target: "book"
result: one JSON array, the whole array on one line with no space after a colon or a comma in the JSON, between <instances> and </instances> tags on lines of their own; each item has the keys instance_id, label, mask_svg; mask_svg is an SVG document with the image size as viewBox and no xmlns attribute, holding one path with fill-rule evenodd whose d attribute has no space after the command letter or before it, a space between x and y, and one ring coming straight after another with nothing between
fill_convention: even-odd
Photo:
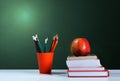
<instances>
[{"instance_id":1,"label":"book","mask_svg":"<svg viewBox=\"0 0 120 81\"><path fill-rule=\"evenodd\" d=\"M68 70L68 76L71 77L109 77L109 71L107 70L100 70L96 71L92 70L86 71L87 70L79 71Z\"/></svg>"},{"instance_id":2,"label":"book","mask_svg":"<svg viewBox=\"0 0 120 81\"><path fill-rule=\"evenodd\" d=\"M68 55L67 60L79 60L92 59L98 59L96 55L89 55L87 56L77 56L79 57L73 56L69 56Z\"/></svg>"},{"instance_id":3,"label":"book","mask_svg":"<svg viewBox=\"0 0 120 81\"><path fill-rule=\"evenodd\" d=\"M97 67L102 66L99 59L87 59L85 60L67 60L66 63L68 67L68 68L73 67L94 67L99 66Z\"/></svg>"},{"instance_id":4,"label":"book","mask_svg":"<svg viewBox=\"0 0 120 81\"><path fill-rule=\"evenodd\" d=\"M96 70L94 71L99 70L104 70L106 69L102 66L98 67L73 67L75 68L69 67L69 70L79 71L84 70L88 71L89 70Z\"/></svg>"}]
</instances>

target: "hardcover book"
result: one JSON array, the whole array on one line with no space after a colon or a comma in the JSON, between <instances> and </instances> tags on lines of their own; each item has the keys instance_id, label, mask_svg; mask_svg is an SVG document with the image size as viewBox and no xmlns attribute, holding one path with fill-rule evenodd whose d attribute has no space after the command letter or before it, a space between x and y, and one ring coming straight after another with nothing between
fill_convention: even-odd
<instances>
[{"instance_id":1,"label":"hardcover book","mask_svg":"<svg viewBox=\"0 0 120 81\"><path fill-rule=\"evenodd\" d=\"M109 77L109 71L107 70L100 70L96 71L92 70L86 71L87 70L79 71L68 70L68 76L71 77Z\"/></svg>"}]
</instances>

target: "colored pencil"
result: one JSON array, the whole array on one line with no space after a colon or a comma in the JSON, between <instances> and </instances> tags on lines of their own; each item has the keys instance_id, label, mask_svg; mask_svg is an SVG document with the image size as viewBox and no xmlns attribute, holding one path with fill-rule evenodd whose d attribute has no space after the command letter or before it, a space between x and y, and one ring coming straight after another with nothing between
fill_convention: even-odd
<instances>
[{"instance_id":1,"label":"colored pencil","mask_svg":"<svg viewBox=\"0 0 120 81\"><path fill-rule=\"evenodd\" d=\"M54 52L55 49L58 43L58 35L55 35L53 38L53 42L51 47L50 52Z\"/></svg>"},{"instance_id":2,"label":"colored pencil","mask_svg":"<svg viewBox=\"0 0 120 81\"><path fill-rule=\"evenodd\" d=\"M47 48L48 36L45 40L44 47L44 52L47 52Z\"/></svg>"}]
</instances>

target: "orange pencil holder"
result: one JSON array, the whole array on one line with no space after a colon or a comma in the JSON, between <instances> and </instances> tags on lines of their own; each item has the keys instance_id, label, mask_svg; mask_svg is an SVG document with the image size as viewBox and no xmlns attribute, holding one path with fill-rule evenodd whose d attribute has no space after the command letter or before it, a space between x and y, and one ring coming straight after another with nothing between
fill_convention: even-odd
<instances>
[{"instance_id":1,"label":"orange pencil holder","mask_svg":"<svg viewBox=\"0 0 120 81\"><path fill-rule=\"evenodd\" d=\"M37 53L38 64L39 72L42 74L51 74L52 67L53 61L54 52L46 52L44 53Z\"/></svg>"}]
</instances>

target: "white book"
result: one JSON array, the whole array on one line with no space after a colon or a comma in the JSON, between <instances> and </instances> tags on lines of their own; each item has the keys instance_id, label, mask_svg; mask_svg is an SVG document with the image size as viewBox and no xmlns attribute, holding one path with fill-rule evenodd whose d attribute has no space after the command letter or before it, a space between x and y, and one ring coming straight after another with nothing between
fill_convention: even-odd
<instances>
[{"instance_id":1,"label":"white book","mask_svg":"<svg viewBox=\"0 0 120 81\"><path fill-rule=\"evenodd\" d=\"M100 60L98 59L87 59L85 60L67 60L66 63L69 69L69 67L90 67L103 66L100 64Z\"/></svg>"},{"instance_id":2,"label":"white book","mask_svg":"<svg viewBox=\"0 0 120 81\"><path fill-rule=\"evenodd\" d=\"M102 76L106 77L110 75L109 74L108 70L105 70L101 71L68 71L68 76L71 77L104 77Z\"/></svg>"},{"instance_id":3,"label":"white book","mask_svg":"<svg viewBox=\"0 0 120 81\"><path fill-rule=\"evenodd\" d=\"M74 67L76 68L69 67L69 70L105 70L105 68L103 67Z\"/></svg>"},{"instance_id":4,"label":"white book","mask_svg":"<svg viewBox=\"0 0 120 81\"><path fill-rule=\"evenodd\" d=\"M76 56L78 57L74 56L69 56L68 55L67 60L79 60L92 59L98 59L96 55L89 55L87 56Z\"/></svg>"}]
</instances>

